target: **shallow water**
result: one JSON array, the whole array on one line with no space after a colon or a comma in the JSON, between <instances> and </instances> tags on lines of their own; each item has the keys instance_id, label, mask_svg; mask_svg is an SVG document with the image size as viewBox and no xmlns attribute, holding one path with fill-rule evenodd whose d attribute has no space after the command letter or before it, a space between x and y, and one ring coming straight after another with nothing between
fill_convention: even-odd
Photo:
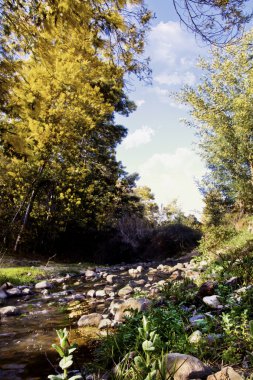
<instances>
[{"instance_id":1,"label":"shallow water","mask_svg":"<svg viewBox=\"0 0 253 380\"><path fill-rule=\"evenodd\" d=\"M65 297L56 295L62 290L62 285L58 285L50 291L49 296L42 296L40 291L34 291L33 295L16 298L13 297L8 299L4 306L11 305L19 306L22 314L19 316L11 316L3 318L0 323L0 380L15 380L28 379L32 380L41 379L47 379L48 374L55 374L55 369L59 360L57 355L51 347L51 343L57 343L57 338L55 330L66 327L70 332L70 340L79 344L79 349L77 354L80 365L90 360L91 355L89 346L92 342L91 336L80 329L77 329L76 322L78 318L70 319L68 317L72 304L78 304L78 301L71 300L71 294ZM67 283L69 288L76 293L83 293L95 284L82 283L79 285L74 285L76 278ZM82 307L82 314L99 310L99 304L95 303L91 304L84 300L79 303ZM93 333L93 340L96 336ZM87 339L83 339L86 334Z\"/></svg>"}]
</instances>

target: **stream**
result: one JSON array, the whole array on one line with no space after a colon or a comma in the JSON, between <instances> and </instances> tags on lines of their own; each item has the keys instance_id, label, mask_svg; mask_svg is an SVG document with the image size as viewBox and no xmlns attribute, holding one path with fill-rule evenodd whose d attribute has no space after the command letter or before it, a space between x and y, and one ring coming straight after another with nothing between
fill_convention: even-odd
<instances>
[{"instance_id":1,"label":"stream","mask_svg":"<svg viewBox=\"0 0 253 380\"><path fill-rule=\"evenodd\" d=\"M197 276L187 256L175 260L171 259L162 264L156 262L131 265L118 266L83 270L79 267L78 274L72 273L63 275L57 274L48 268L48 274L45 286L38 287L38 283L34 286L19 286L9 290L15 293L8 294L8 298L3 301L1 307L16 306L19 315L1 316L0 325L0 380L28 380L47 379L48 375L57 373L59 359L52 347L52 343L58 343L55 329L67 328L70 333L70 343L77 343L79 347L75 355L82 370L91 360L94 347L99 340L99 335L106 334L107 328L100 330L90 325L83 327L77 326L77 321L84 315L88 317L90 313L99 313L101 318L110 318L111 327L117 320L117 314L113 316L109 306L114 303L124 303L130 297L136 304L135 297L153 298L157 299L161 287L167 281L173 281L179 279L182 275L192 278Z\"/></svg>"},{"instance_id":2,"label":"stream","mask_svg":"<svg viewBox=\"0 0 253 380\"><path fill-rule=\"evenodd\" d=\"M16 316L1 317L0 326L0 380L12 380L27 379L31 380L40 379L47 379L48 374L55 374L59 360L57 355L51 347L51 343L58 343L55 329L60 329L66 327L70 332L70 338L72 342L77 342L79 346L77 355L82 363L87 361L91 358L90 348L88 343L89 333L95 337L91 327L86 333L86 339L84 339L84 333L81 328L77 328L76 322L80 313L85 314L92 312L103 312L104 302L92 302L81 297L92 287L99 289L101 280L89 282L85 282L84 277L75 275L72 277L67 276L65 281L59 284L54 284L53 288L48 291L37 290L33 288L30 295L19 297L11 297L6 300L2 306L14 305L20 308L21 314ZM77 317L70 319L69 316L71 309L81 306L81 311L77 312Z\"/></svg>"}]
</instances>

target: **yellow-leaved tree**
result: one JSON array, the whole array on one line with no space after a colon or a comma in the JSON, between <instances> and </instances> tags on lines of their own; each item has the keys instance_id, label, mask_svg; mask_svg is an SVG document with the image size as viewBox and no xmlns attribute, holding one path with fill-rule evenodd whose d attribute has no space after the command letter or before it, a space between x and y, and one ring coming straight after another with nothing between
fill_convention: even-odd
<instances>
[{"instance_id":1,"label":"yellow-leaved tree","mask_svg":"<svg viewBox=\"0 0 253 380\"><path fill-rule=\"evenodd\" d=\"M86 225L99 226L105 224L120 204L121 193L117 184L126 174L115 158L115 147L127 133L125 128L114 123L115 111L127 115L135 109L135 105L128 99L124 91L126 75L132 73L142 78L149 73L146 61L140 59L144 46L144 38L151 15L143 5L142 0L124 1L112 0L108 1L50 0L46 1L26 0L3 2L1 13L1 75L4 79L1 94L2 100L0 126L1 139L0 154L0 167L1 215L7 226L13 228L15 239L15 250L17 250L29 222L37 232L40 228L52 230L52 226L63 229L70 223L77 222Z\"/></svg>"}]
</instances>

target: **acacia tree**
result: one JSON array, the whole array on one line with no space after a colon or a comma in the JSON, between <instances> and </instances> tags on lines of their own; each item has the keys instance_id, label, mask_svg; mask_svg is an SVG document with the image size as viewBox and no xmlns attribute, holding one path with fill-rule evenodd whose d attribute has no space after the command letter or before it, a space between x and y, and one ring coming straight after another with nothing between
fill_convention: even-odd
<instances>
[{"instance_id":1,"label":"acacia tree","mask_svg":"<svg viewBox=\"0 0 253 380\"><path fill-rule=\"evenodd\" d=\"M84 225L92 222L96 226L104 224L113 202L122 196L116 184L127 175L116 160L115 151L116 146L126 134L126 128L114 124L114 113L119 112L127 115L136 107L128 99L124 92L124 76L130 72L142 78L147 65L139 59L144 47L143 40L151 15L139 0L130 2L133 7L128 9L129 1L77 1L63 0L53 1L22 0L2 3L2 25L1 29L2 51L2 68L8 68L1 73L5 80L1 93L4 100L1 110L1 132L2 130L0 173L1 179L2 213L7 221L21 222L21 226L15 246L17 247L30 216L39 223L54 223L63 227L71 220L79 221ZM9 77L15 73L15 84Z\"/></svg>"},{"instance_id":2,"label":"acacia tree","mask_svg":"<svg viewBox=\"0 0 253 380\"><path fill-rule=\"evenodd\" d=\"M212 61L208 62L203 60L200 62L204 72L201 83L196 89L187 87L181 95L181 100L192 107L193 122L188 123L195 127L200 139L200 149L209 169L209 174L204 180L204 187L206 192L218 192L224 203L239 208L241 212L252 211L253 205L253 122L252 118L253 112L253 81L252 58L252 48L253 32L249 32L236 46L231 46L221 51L217 49L213 53Z\"/></svg>"}]
</instances>

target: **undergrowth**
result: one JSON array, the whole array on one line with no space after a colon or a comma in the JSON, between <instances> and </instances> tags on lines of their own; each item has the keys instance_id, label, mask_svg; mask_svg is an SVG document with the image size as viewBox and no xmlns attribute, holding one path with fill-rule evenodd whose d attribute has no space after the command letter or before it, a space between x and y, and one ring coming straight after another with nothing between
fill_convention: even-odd
<instances>
[{"instance_id":1,"label":"undergrowth","mask_svg":"<svg viewBox=\"0 0 253 380\"><path fill-rule=\"evenodd\" d=\"M21 285L31 283L36 281L40 278L45 276L45 271L41 269L32 267L16 267L14 268L4 268L0 269L0 285L6 282L9 282L14 285Z\"/></svg>"}]
</instances>

